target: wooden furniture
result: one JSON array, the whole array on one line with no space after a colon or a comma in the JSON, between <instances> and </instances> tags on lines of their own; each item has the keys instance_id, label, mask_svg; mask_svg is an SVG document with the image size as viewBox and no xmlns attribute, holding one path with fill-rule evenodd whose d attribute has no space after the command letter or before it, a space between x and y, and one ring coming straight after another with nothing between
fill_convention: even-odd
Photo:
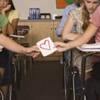
<instances>
[{"instance_id":1,"label":"wooden furniture","mask_svg":"<svg viewBox=\"0 0 100 100\"><path fill-rule=\"evenodd\" d=\"M19 21L19 25L28 25L30 30L29 29L29 33L26 35L26 39L25 42L26 40L29 44L31 46L35 44L37 44L35 43L42 39L48 37L52 37L50 38L54 41L60 41L61 39L62 38L58 38L55 33L56 27L58 26L59 22L59 20L52 20L48 19L45 19L41 20L21 20ZM43 60L58 60L62 57L62 53L55 53L49 56L44 58L45 57L39 56L36 60L42 61Z\"/></svg>"}]
</instances>

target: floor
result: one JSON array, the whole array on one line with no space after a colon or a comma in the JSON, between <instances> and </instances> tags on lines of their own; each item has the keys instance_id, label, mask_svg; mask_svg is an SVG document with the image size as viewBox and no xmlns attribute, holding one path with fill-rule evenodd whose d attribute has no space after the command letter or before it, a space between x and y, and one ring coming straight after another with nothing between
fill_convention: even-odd
<instances>
[{"instance_id":1,"label":"floor","mask_svg":"<svg viewBox=\"0 0 100 100\"><path fill-rule=\"evenodd\" d=\"M34 62L33 65L26 74L26 75L22 80L21 84L21 88L18 90L17 99L18 100L64 100L64 94L63 77L63 65L61 65L59 61L50 61L48 62Z\"/></svg>"}]
</instances>

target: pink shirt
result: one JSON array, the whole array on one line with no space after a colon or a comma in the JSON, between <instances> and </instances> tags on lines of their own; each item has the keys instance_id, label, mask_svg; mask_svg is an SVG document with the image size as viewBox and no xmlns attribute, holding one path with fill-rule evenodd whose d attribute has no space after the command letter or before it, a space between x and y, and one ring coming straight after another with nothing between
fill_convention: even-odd
<instances>
[{"instance_id":1,"label":"pink shirt","mask_svg":"<svg viewBox=\"0 0 100 100\"><path fill-rule=\"evenodd\" d=\"M100 5L96 10L91 16L90 22L96 26L97 28L98 26L98 29L96 33L95 41L98 42L100 42Z\"/></svg>"}]
</instances>

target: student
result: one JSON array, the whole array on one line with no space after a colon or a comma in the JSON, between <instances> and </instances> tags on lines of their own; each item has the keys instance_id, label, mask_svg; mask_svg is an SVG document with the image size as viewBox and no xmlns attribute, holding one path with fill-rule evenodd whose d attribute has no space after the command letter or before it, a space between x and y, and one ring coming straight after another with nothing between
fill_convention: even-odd
<instances>
[{"instance_id":1,"label":"student","mask_svg":"<svg viewBox=\"0 0 100 100\"><path fill-rule=\"evenodd\" d=\"M18 14L14 7L12 0L0 0L0 33L4 34L8 36L10 34L12 34L16 31L18 22ZM12 66L8 66L12 64L9 64L9 51L5 48L3 48L0 53L0 74L2 78L4 81L2 81L2 84L4 85L0 86L5 94L7 93L7 89L10 78L10 75L11 70L10 72ZM5 73L9 73L9 74L5 75ZM5 78L8 77L9 77L9 78Z\"/></svg>"},{"instance_id":2,"label":"student","mask_svg":"<svg viewBox=\"0 0 100 100\"><path fill-rule=\"evenodd\" d=\"M18 22L19 18L19 16L17 10L16 10L12 1L13 0L0 0L3 2L0 2L0 11L2 16L3 14L6 18L7 16L8 22L9 23L6 30L4 30L6 31L2 33L8 34L12 34L16 32Z\"/></svg>"},{"instance_id":3,"label":"student","mask_svg":"<svg viewBox=\"0 0 100 100\"><path fill-rule=\"evenodd\" d=\"M88 42L94 35L95 37L95 42L99 42L100 40L100 10L99 12L100 8L100 0L98 0L99 4L99 5L96 9L93 14L91 14L89 22L90 22L86 29L86 31L84 33L74 40L67 43L59 42L55 42L55 44L57 48L58 52L62 52L76 47ZM95 1L94 3L96 3Z\"/></svg>"},{"instance_id":4,"label":"student","mask_svg":"<svg viewBox=\"0 0 100 100\"><path fill-rule=\"evenodd\" d=\"M71 5L69 5L64 9L63 13L62 18L59 25L58 26L56 30L56 35L60 37L64 27L65 23L68 19L68 17L69 13L79 6L80 6L80 0L72 0L70 3L70 0L67 0L68 5L69 4ZM73 30L74 32L74 27ZM73 2L75 3L72 3Z\"/></svg>"},{"instance_id":5,"label":"student","mask_svg":"<svg viewBox=\"0 0 100 100\"><path fill-rule=\"evenodd\" d=\"M64 26L68 19L69 13L76 9L77 7L81 7L80 6L81 1L79 0L67 0L68 5L69 4L64 10L61 21L56 30L56 35L59 37L63 36L62 35L62 31L63 33ZM64 56L64 61L69 61L70 55L70 51L66 51L68 52L64 52L63 58ZM75 26L73 26L71 30L73 32L75 32ZM73 2L74 2L74 3L73 4Z\"/></svg>"},{"instance_id":6,"label":"student","mask_svg":"<svg viewBox=\"0 0 100 100\"><path fill-rule=\"evenodd\" d=\"M0 34L0 45L1 45L9 50L14 52L23 54L29 56L33 56L31 57L35 58L39 55L39 51L37 47L36 46L28 47L24 47L18 44L14 41L8 37L2 34ZM10 62L6 60L9 60L7 53L5 56L2 54L0 56L0 69L1 67L0 76L0 83L1 81L0 85L2 85L0 87L3 91L5 95L5 98L7 93L8 87L8 85L12 84L10 83L11 81L11 75L10 77L11 73L10 74L11 70L10 72L11 68L11 64L8 63ZM0 51L2 52L2 47ZM4 71L1 70L5 69L4 70ZM6 57L8 58L5 58Z\"/></svg>"},{"instance_id":7,"label":"student","mask_svg":"<svg viewBox=\"0 0 100 100\"><path fill-rule=\"evenodd\" d=\"M11 69L13 68L12 64L10 64L9 54L9 50L24 54L28 55L32 55L33 53L33 57L37 56L39 54L33 51L37 50L36 51L39 49L36 50L36 47L34 46L30 48L26 48L22 46L21 46L13 41L6 37L7 35L8 36L10 35L8 34L12 34L16 33L17 26L19 18L17 10L15 10L15 8L13 4L12 0L0 0L0 27L1 31L0 32L1 34L5 34L6 35L5 37L4 35L0 35L0 36L2 39L0 40L1 45L2 45L6 48L2 48L1 52L0 53L0 74L2 79L1 83L2 81L2 86L0 86L0 87L3 91L5 95L6 95L8 87L8 85L12 84L10 83L11 81Z\"/></svg>"},{"instance_id":8,"label":"student","mask_svg":"<svg viewBox=\"0 0 100 100\"><path fill-rule=\"evenodd\" d=\"M28 56L32 56L34 58L38 56L39 55L39 51L37 47L36 46L28 47L24 47L18 44L14 41L8 37L2 34L0 34L0 45L1 45L9 50L14 52L23 54ZM2 85L0 87L3 91L6 96L7 92L8 88L7 88L10 83L9 83L11 79L10 72L11 66L8 65L12 65L8 63L10 62L6 60L9 60L8 55L5 55L5 56L2 54L0 56L0 69L1 67L0 76L0 83L1 81L0 85ZM4 72L2 72L2 69L4 69ZM0 50L2 52L2 47ZM4 73L7 73L7 76L5 76L6 74ZM7 57L6 59L4 58ZM9 68L10 66L10 70Z\"/></svg>"},{"instance_id":9,"label":"student","mask_svg":"<svg viewBox=\"0 0 100 100\"><path fill-rule=\"evenodd\" d=\"M98 0L88 0L90 1L85 0L81 0L81 6L77 8L69 13L68 20L65 24L64 31L63 29L62 36L63 40L73 40L84 33L84 31L88 23L89 17L93 12L95 10L99 3ZM73 52L73 65L79 67L77 68L81 69L81 65L82 53L81 54L78 50L74 49ZM87 68L86 72L89 72L91 69L91 61L88 57L88 63L86 65L86 70ZM71 31L73 27L74 25L75 27L75 32L77 32L73 34L72 32L71 34ZM80 33L81 34L76 34L76 33Z\"/></svg>"},{"instance_id":10,"label":"student","mask_svg":"<svg viewBox=\"0 0 100 100\"><path fill-rule=\"evenodd\" d=\"M76 47L88 42L94 35L95 37L95 42L100 42L100 0L98 0L99 5L98 6L95 10L91 15L90 18L89 23L86 28L85 32L74 40L71 41L67 43L60 42L56 42L55 45L57 46L58 50L58 52L62 52ZM87 100L100 100L100 86L99 88L100 81L99 83L100 79L99 81L92 78L93 79L88 79L87 81L86 90L86 94ZM99 68L98 69L96 68L97 70L95 79L96 78L97 80L97 74L98 76L97 72L99 72ZM99 67L100 67L99 64L100 66L100 63L97 65L95 63L94 66ZM96 1L93 3L97 3ZM100 59L99 57L99 63L100 61ZM90 0L88 1L90 2ZM91 0L92 1L94 0Z\"/></svg>"}]
</instances>

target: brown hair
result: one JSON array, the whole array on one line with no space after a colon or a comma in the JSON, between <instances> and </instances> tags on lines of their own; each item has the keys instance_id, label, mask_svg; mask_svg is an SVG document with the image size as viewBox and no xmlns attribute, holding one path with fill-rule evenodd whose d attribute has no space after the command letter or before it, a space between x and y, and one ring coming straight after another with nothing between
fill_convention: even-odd
<instances>
[{"instance_id":1,"label":"brown hair","mask_svg":"<svg viewBox=\"0 0 100 100\"><path fill-rule=\"evenodd\" d=\"M86 7L87 6L84 6L82 12L83 25L82 27L84 31L86 29L89 23L89 13Z\"/></svg>"},{"instance_id":2,"label":"brown hair","mask_svg":"<svg viewBox=\"0 0 100 100\"><path fill-rule=\"evenodd\" d=\"M11 5L11 9L14 10L15 10L15 8L14 4L12 0L9 0L9 2Z\"/></svg>"},{"instance_id":3,"label":"brown hair","mask_svg":"<svg viewBox=\"0 0 100 100\"><path fill-rule=\"evenodd\" d=\"M8 0L10 5L11 5L10 11L11 10L15 10L15 8L14 4L12 0Z\"/></svg>"},{"instance_id":4,"label":"brown hair","mask_svg":"<svg viewBox=\"0 0 100 100\"><path fill-rule=\"evenodd\" d=\"M78 6L80 6L82 2L82 0L74 0L74 3Z\"/></svg>"}]
</instances>

